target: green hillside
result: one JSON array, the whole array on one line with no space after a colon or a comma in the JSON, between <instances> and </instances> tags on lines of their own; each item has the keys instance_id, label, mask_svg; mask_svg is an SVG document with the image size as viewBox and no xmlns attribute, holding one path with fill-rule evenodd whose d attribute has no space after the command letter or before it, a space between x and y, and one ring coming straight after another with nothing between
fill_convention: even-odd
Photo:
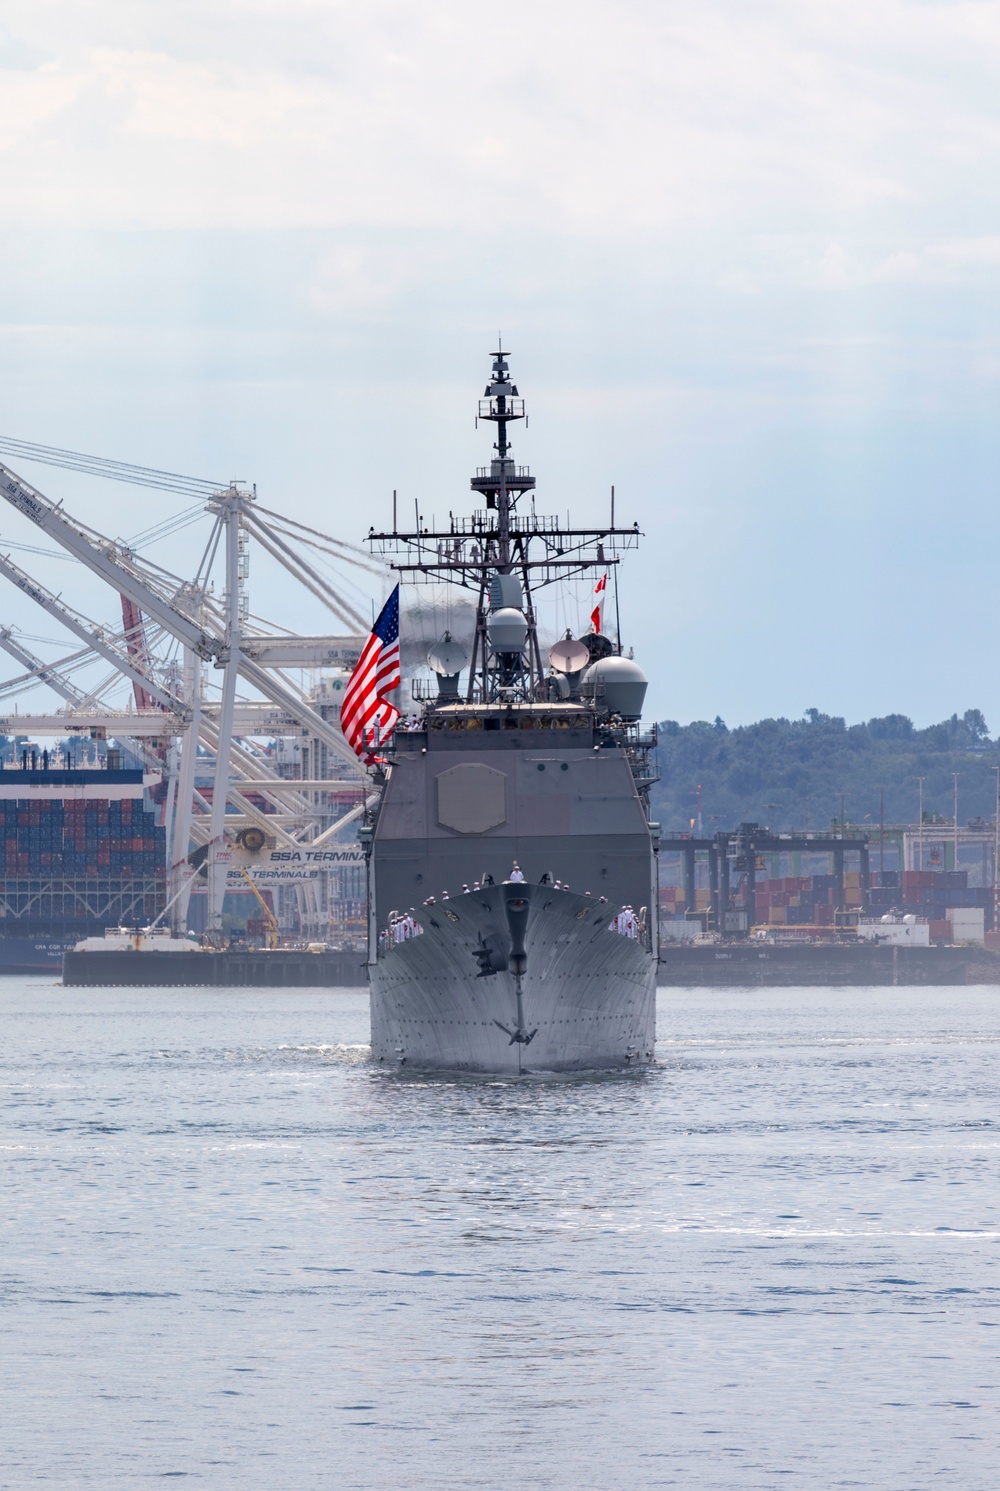
<instances>
[{"instance_id":1,"label":"green hillside","mask_svg":"<svg viewBox=\"0 0 1000 1491\"><path fill-rule=\"evenodd\" d=\"M755 821L779 831L826 828L845 811L848 821L878 824L880 788L884 788L886 822L917 822L919 778L924 777L923 811L952 819L953 773L959 773L959 822L994 816L996 768L1000 766L1000 742L992 743L981 711L973 710L918 731L904 715L891 715L853 725L810 708L802 720L770 719L730 730L720 718L683 725L668 720L659 726L658 765L662 777L653 790L653 815L668 833L688 829L696 813L699 783L701 788L702 832L707 836L743 821Z\"/></svg>"}]
</instances>

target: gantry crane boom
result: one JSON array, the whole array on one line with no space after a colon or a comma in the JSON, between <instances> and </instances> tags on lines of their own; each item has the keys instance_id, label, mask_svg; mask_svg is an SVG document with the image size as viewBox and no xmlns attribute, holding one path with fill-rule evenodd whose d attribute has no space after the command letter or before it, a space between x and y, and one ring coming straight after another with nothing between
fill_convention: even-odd
<instances>
[{"instance_id":1,"label":"gantry crane boom","mask_svg":"<svg viewBox=\"0 0 1000 1491\"><path fill-rule=\"evenodd\" d=\"M204 659L216 657L221 647L220 638L208 635L192 618L185 615L141 579L124 562L120 549L71 519L63 509L0 462L0 496L120 593L128 597Z\"/></svg>"},{"instance_id":2,"label":"gantry crane boom","mask_svg":"<svg viewBox=\"0 0 1000 1491\"><path fill-rule=\"evenodd\" d=\"M121 735L163 735L176 731L178 722L190 718L190 708L163 688L147 673L127 659L120 650L92 631L80 616L30 578L7 558L0 556L0 571L30 597L120 670L145 694L155 697L170 713L158 714L145 710L138 715L119 715ZM84 703L84 696L60 680L26 649L11 641L6 631L0 637L0 643L71 704ZM275 834L286 847L296 847L297 840L247 799L236 783L230 783L228 798L245 818ZM109 712L92 710L80 718L67 718L62 728L80 728L87 724L107 730L110 721ZM260 769L260 764L231 749L230 760L238 775ZM218 748L218 729L202 714L198 732L211 748ZM40 717L34 722L40 733L46 721Z\"/></svg>"},{"instance_id":3,"label":"gantry crane boom","mask_svg":"<svg viewBox=\"0 0 1000 1491\"><path fill-rule=\"evenodd\" d=\"M127 740L154 739L183 735L186 721L174 715L158 710L141 713L109 710L98 705L64 714L0 714L0 734L19 734L64 736L79 732L97 732Z\"/></svg>"},{"instance_id":4,"label":"gantry crane boom","mask_svg":"<svg viewBox=\"0 0 1000 1491\"><path fill-rule=\"evenodd\" d=\"M0 496L121 594L127 595L137 606L200 657L228 662L226 636L199 624L162 595L128 563L121 549L72 520L64 510L0 462ZM347 763L356 766L356 758L341 733L289 687L251 659L241 647L237 661L239 674ZM113 662L131 681L147 682L119 653ZM44 589L18 570L18 577L8 576L27 593ZM150 689L159 702L175 708L158 684L157 691ZM96 645L91 632L84 638L91 645ZM9 559L2 563L16 571ZM71 626L77 636L82 632Z\"/></svg>"},{"instance_id":5,"label":"gantry crane boom","mask_svg":"<svg viewBox=\"0 0 1000 1491\"><path fill-rule=\"evenodd\" d=\"M75 729L98 729L127 738L131 737L176 735L183 728L184 718L176 712L165 713L148 709L134 713L112 712L94 707L67 717L27 716L16 720L17 728L42 733L62 733ZM301 795L303 789L296 784L275 777L272 782L259 776L263 764L234 742L231 748L231 765L238 778L250 775L253 779L252 788L270 799L279 812L297 808L304 812L309 811L309 805ZM11 636L8 629L0 628L0 644L69 703L78 707L87 703L87 696L73 687ZM286 847L296 847L298 841L286 831L273 815L266 815L246 798L244 784L237 779L230 784L229 797L247 821L260 825L276 835ZM214 723L203 711L199 721L199 735L212 750L217 749L219 736ZM140 673L144 692L153 686L148 674Z\"/></svg>"},{"instance_id":6,"label":"gantry crane boom","mask_svg":"<svg viewBox=\"0 0 1000 1491\"><path fill-rule=\"evenodd\" d=\"M69 704L82 705L88 696L74 686L59 670L58 665L48 665L34 655L15 637L10 628L4 626L0 631L0 646L33 674L38 681L46 684Z\"/></svg>"},{"instance_id":7,"label":"gantry crane boom","mask_svg":"<svg viewBox=\"0 0 1000 1491\"><path fill-rule=\"evenodd\" d=\"M118 671L145 690L160 704L173 713L184 716L189 713L186 704L157 682L134 666L127 654L99 633L93 624L51 592L30 577L6 555L0 554L0 573L100 656L113 665Z\"/></svg>"}]
</instances>

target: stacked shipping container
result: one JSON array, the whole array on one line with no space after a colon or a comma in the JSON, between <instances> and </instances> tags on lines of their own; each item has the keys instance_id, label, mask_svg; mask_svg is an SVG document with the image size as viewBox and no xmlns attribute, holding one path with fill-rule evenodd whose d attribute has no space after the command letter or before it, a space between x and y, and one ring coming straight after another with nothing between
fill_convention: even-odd
<instances>
[{"instance_id":1,"label":"stacked shipping container","mask_svg":"<svg viewBox=\"0 0 1000 1491\"><path fill-rule=\"evenodd\" d=\"M660 911L661 917L672 918L682 918L685 913L685 904L683 887L677 886L661 886L659 893Z\"/></svg>"},{"instance_id":2,"label":"stacked shipping container","mask_svg":"<svg viewBox=\"0 0 1000 1491\"><path fill-rule=\"evenodd\" d=\"M141 771L33 771L0 772L0 842L3 856L0 868L0 936L93 935L108 926L149 924L164 907L166 880L165 834L143 802Z\"/></svg>"},{"instance_id":3,"label":"stacked shipping container","mask_svg":"<svg viewBox=\"0 0 1000 1491\"><path fill-rule=\"evenodd\" d=\"M838 878L832 874L778 878L756 882L756 920L758 924L787 925L834 925L837 909L856 910L862 907L862 893L860 871L844 871L844 907L839 907Z\"/></svg>"},{"instance_id":4,"label":"stacked shipping container","mask_svg":"<svg viewBox=\"0 0 1000 1491\"><path fill-rule=\"evenodd\" d=\"M980 908L984 909L986 930L993 929L993 891L991 887L969 887L967 870L949 871L921 870L922 871L885 872L881 879L874 875L869 897L870 914L877 916L893 911L915 914L931 922L931 937L945 937L950 934L945 912L954 908Z\"/></svg>"},{"instance_id":5,"label":"stacked shipping container","mask_svg":"<svg viewBox=\"0 0 1000 1491\"><path fill-rule=\"evenodd\" d=\"M885 873L881 883L878 874L872 874L868 900L869 914L876 917L891 911L914 914L931 921L931 937L944 937L950 934L945 912L955 908L983 908L987 930L993 923L993 888L968 887L968 871L922 871ZM758 879L755 888L755 920L757 924L834 926L838 909L853 911L862 909L861 875L859 871L845 871L843 905L839 905L838 880L834 874ZM684 891L679 885L660 887L661 917L668 919L685 916ZM707 910L710 903L710 890L700 889L695 892L695 910Z\"/></svg>"}]
</instances>

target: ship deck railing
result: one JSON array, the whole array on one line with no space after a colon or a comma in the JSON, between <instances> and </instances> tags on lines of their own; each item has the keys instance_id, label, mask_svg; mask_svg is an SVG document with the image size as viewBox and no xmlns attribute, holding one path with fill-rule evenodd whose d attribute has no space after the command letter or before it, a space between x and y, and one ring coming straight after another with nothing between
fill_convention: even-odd
<instances>
[{"instance_id":1,"label":"ship deck railing","mask_svg":"<svg viewBox=\"0 0 1000 1491\"><path fill-rule=\"evenodd\" d=\"M485 510L477 510L470 516L452 515L450 522L450 533L456 536L465 535L490 538L498 533L496 512ZM509 531L513 533L556 533L562 532L558 515L511 513L509 517Z\"/></svg>"}]
</instances>

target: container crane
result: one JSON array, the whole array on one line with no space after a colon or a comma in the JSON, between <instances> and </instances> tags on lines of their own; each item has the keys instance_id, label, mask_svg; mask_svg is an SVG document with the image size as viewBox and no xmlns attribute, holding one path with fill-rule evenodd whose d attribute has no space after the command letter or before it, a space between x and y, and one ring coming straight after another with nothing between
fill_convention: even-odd
<instances>
[{"instance_id":1,"label":"container crane","mask_svg":"<svg viewBox=\"0 0 1000 1491\"><path fill-rule=\"evenodd\" d=\"M210 931L220 933L226 862L218 857L225 834L227 798L252 822L266 818L230 782L238 675L355 771L357 762L339 730L308 703L303 693L278 671L279 665L307 666L307 658L323 651L327 662L331 643L359 643L361 638L311 639L243 637L245 614L240 587L246 569L241 530L248 528L293 575L326 602L340 619L363 630L364 620L251 511L252 495L234 484L213 494L210 501L226 560L226 589L222 606L190 594L192 589L158 567L142 563L126 545L108 540L76 519L0 462L0 496L120 594L129 635L129 618L144 614L182 643L197 667L209 659L224 671L216 733L216 777L210 813ZM8 558L0 557L0 572L62 622L155 702L189 725L189 746L198 736L190 729L191 705L151 678L135 648L120 649L107 641L95 627L31 579ZM328 841L364 809L362 804L328 827L314 842ZM266 826L273 833L278 827L268 815ZM193 769L194 749L185 752ZM178 829L184 825L184 812L178 814ZM317 642L314 652L306 642Z\"/></svg>"}]
</instances>

